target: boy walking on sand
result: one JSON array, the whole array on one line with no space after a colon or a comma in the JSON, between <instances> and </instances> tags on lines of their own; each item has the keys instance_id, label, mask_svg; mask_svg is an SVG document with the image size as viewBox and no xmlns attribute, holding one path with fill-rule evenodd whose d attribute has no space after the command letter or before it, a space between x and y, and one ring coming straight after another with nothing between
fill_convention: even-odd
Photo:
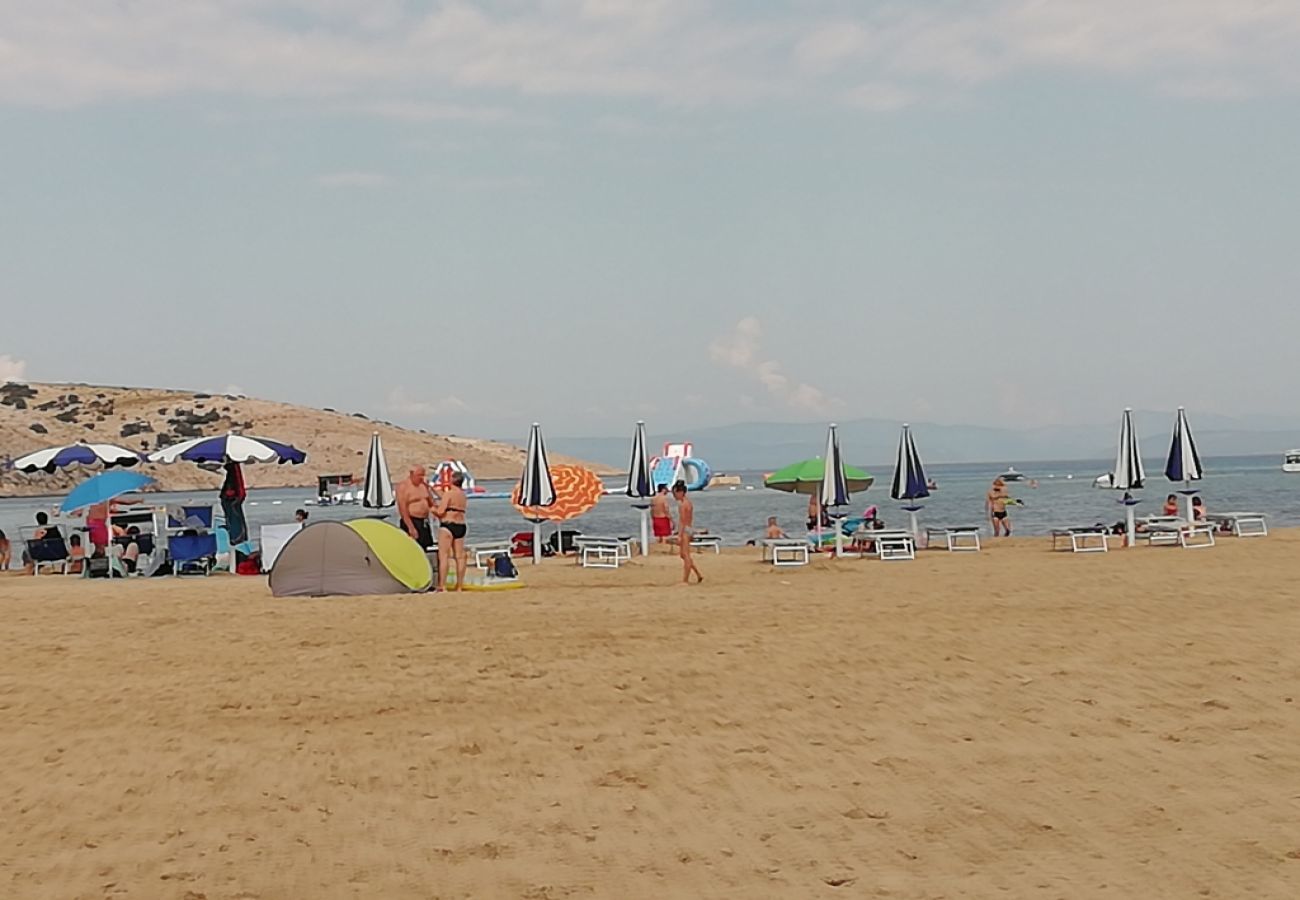
<instances>
[{"instance_id":1,"label":"boy walking on sand","mask_svg":"<svg viewBox=\"0 0 1300 900\"><path fill-rule=\"evenodd\" d=\"M693 504L688 498L686 484L679 480L673 486L672 493L679 506L679 519L678 536L679 554L683 563L683 584L689 584L691 573L695 574L698 583L702 583L703 579L702 575L693 561L691 543L694 535L693 520Z\"/></svg>"}]
</instances>

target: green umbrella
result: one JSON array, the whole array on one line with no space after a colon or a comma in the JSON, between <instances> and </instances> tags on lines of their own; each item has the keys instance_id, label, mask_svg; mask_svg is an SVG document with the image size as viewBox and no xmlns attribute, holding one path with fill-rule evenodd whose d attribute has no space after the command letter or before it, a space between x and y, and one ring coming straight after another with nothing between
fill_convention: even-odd
<instances>
[{"instance_id":1,"label":"green umbrella","mask_svg":"<svg viewBox=\"0 0 1300 900\"><path fill-rule=\"evenodd\" d=\"M766 477L764 483L766 487L786 492L804 494L815 494L819 492L822 482L825 466L824 459L814 458L788 465ZM868 489L874 481L873 476L861 470L846 464L843 469L850 494Z\"/></svg>"}]
</instances>

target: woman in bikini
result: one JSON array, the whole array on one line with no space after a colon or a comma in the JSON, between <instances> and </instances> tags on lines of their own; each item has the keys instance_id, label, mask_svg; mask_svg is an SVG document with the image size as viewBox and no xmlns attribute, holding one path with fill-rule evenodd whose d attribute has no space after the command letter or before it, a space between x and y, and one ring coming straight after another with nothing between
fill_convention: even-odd
<instances>
[{"instance_id":1,"label":"woman in bikini","mask_svg":"<svg viewBox=\"0 0 1300 900\"><path fill-rule=\"evenodd\" d=\"M467 530L466 519L467 496L463 490L464 474L456 471L452 476L452 486L443 492L431 514L439 520L438 563L438 580L434 590L444 591L449 568L454 559L457 580L456 591L463 591L467 566L465 539Z\"/></svg>"}]
</instances>

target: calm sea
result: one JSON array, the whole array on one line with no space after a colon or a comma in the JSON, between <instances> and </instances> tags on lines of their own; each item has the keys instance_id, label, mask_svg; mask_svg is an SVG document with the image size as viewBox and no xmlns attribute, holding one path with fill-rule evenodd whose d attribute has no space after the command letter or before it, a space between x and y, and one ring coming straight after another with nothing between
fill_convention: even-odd
<instances>
[{"instance_id":1,"label":"calm sea","mask_svg":"<svg viewBox=\"0 0 1300 900\"><path fill-rule=\"evenodd\" d=\"M1022 534L1046 534L1053 526L1119 522L1124 516L1116 492L1091 487L1096 476L1109 470L1110 460L1018 462L1014 467L1039 483L1036 489L1023 482L1010 484L1011 495L1025 504L1011 509L1014 532ZM1197 485L1210 511L1255 511L1268 514L1271 526L1300 526L1300 475L1283 474L1279 457L1248 456L1205 459L1206 478ZM800 533L806 514L807 499L761 488L761 472L741 472L746 487L710 490L694 494L698 524L736 545L761 534L767 516L775 515L790 534ZM923 505L921 524L984 525L983 499L990 482L1004 467L988 464L939 464L927 467L927 473L938 482L938 489ZM485 499L472 501L469 514L471 540L496 540L531 528L505 499ZM635 535L639 528L639 513L624 496L605 497L595 509L564 527L599 535ZM293 522L293 511L315 495L310 489L252 490L245 508L254 537L260 524ZM889 467L869 468L878 481L871 489L854 497L853 514L874 503L887 524L905 526L908 518L888 496ZM57 498L0 498L0 528L16 541L19 525L31 524L37 510L52 510ZM1176 488L1163 478L1163 459L1148 460L1148 489L1135 493L1143 501L1136 514L1157 514L1166 494ZM358 506L308 507L312 519L351 519L363 514ZM215 491L208 495L193 492L150 495L160 503L215 502ZM510 486L500 483L482 483L489 490L503 490Z\"/></svg>"}]
</instances>

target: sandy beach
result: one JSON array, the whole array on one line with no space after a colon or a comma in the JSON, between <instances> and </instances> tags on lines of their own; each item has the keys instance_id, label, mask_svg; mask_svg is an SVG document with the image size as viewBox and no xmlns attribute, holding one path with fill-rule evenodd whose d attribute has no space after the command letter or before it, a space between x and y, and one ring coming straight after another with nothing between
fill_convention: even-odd
<instances>
[{"instance_id":1,"label":"sandy beach","mask_svg":"<svg viewBox=\"0 0 1300 900\"><path fill-rule=\"evenodd\" d=\"M1020 898L1293 898L1300 895L1300 624L1295 584L1300 531L1253 541L1227 539L1210 552L1151 547L1099 555L1049 554L1046 539L1013 539L975 555L924 552L914 563L821 559L805 570L774 570L743 549L701 557L703 587L672 588L679 569L668 556L606 572L555 562L525 572L527 591L445 597L273 600L261 578L89 582L53 577L0 579L6 638L0 673L0 895L11 899L120 897L231 900L286 898Z\"/></svg>"}]
</instances>

